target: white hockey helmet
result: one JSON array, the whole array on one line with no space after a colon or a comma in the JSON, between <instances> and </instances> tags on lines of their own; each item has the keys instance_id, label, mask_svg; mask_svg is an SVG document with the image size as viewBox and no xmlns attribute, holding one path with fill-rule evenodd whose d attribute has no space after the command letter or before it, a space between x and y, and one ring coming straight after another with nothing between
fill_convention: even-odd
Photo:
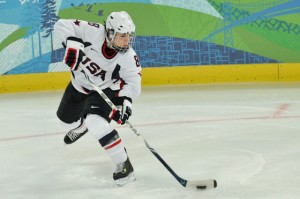
<instances>
[{"instance_id":1,"label":"white hockey helmet","mask_svg":"<svg viewBox=\"0 0 300 199\"><path fill-rule=\"evenodd\" d=\"M132 20L128 13L124 11L119 11L121 12L113 12L108 15L105 25L106 33L106 40L108 47L120 52L124 52L134 45L135 37L135 25ZM116 33L125 34L129 34L130 37L129 42L127 47L121 47L117 46L114 44L114 40L116 35Z\"/></svg>"}]
</instances>

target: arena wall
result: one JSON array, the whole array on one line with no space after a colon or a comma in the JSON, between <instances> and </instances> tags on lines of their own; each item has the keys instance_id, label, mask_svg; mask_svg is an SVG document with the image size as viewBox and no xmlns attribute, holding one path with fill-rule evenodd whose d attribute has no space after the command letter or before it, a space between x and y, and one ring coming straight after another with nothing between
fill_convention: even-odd
<instances>
[{"instance_id":1,"label":"arena wall","mask_svg":"<svg viewBox=\"0 0 300 199\"><path fill-rule=\"evenodd\" d=\"M60 18L83 20L94 22L103 23L110 12L125 10L131 15L137 27L135 49L140 58L143 69L143 86L179 84L224 83L253 82L277 82L300 81L300 26L299 15L300 1L276 0L243 0L167 0L163 1L153 0L117 0L112 3L108 0L91 0L87 1L77 0L5 0L0 2L0 93L11 92L63 89L71 78L68 67L61 62L64 55L64 49L53 31L53 24Z\"/></svg>"}]
</instances>

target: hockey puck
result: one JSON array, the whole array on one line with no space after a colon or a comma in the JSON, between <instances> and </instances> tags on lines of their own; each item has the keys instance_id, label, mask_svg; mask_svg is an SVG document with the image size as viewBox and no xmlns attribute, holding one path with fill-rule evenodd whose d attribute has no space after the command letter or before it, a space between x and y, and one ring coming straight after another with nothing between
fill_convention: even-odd
<instances>
[{"instance_id":1,"label":"hockey puck","mask_svg":"<svg viewBox=\"0 0 300 199\"><path fill-rule=\"evenodd\" d=\"M207 186L196 186L197 189L206 189Z\"/></svg>"}]
</instances>

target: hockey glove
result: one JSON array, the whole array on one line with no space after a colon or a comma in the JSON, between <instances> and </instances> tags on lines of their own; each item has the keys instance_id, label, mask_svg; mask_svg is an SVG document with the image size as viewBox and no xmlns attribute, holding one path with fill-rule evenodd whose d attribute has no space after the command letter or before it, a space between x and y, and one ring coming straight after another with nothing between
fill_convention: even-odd
<instances>
[{"instance_id":1,"label":"hockey glove","mask_svg":"<svg viewBox=\"0 0 300 199\"><path fill-rule=\"evenodd\" d=\"M129 100L125 99L123 103L122 109L121 112L121 118L120 116L121 123L122 125L126 123L127 119L128 120L132 113L132 104Z\"/></svg>"},{"instance_id":2,"label":"hockey glove","mask_svg":"<svg viewBox=\"0 0 300 199\"><path fill-rule=\"evenodd\" d=\"M74 37L68 37L67 40L66 50L63 62L65 63L69 66L72 71L76 71L78 68L83 56L84 52L84 44L82 40L82 39Z\"/></svg>"},{"instance_id":3,"label":"hockey glove","mask_svg":"<svg viewBox=\"0 0 300 199\"><path fill-rule=\"evenodd\" d=\"M114 102L117 106L121 106L121 110L112 110L112 114L111 112L112 117L109 117L114 120L119 124L125 124L127 120L128 120L132 113L132 105L130 101L131 100L126 99L126 97L120 97L116 99L115 98Z\"/></svg>"}]
</instances>

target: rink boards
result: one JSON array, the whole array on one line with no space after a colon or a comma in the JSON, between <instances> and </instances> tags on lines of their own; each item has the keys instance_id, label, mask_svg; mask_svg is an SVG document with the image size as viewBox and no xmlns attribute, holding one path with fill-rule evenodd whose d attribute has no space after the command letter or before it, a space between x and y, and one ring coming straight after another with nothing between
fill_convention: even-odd
<instances>
[{"instance_id":1,"label":"rink boards","mask_svg":"<svg viewBox=\"0 0 300 199\"><path fill-rule=\"evenodd\" d=\"M300 81L300 64L298 63L280 64L276 63L274 64L263 64L231 65L209 66L187 66L165 67L159 67L143 68L142 75L142 85L145 86L170 85L181 84L195 84L218 83L256 82L285 82ZM0 75L0 93L13 92L40 91L43 90L59 90L64 88L70 80L70 72L51 72L47 73L28 74L14 75Z\"/></svg>"}]
</instances>

